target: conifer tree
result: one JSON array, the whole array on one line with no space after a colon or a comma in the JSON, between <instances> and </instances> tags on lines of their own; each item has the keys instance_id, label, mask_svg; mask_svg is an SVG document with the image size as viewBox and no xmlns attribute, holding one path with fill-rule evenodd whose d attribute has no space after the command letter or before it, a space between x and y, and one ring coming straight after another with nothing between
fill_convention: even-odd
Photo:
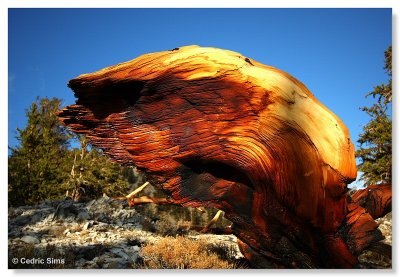
<instances>
[{"instance_id":1,"label":"conifer tree","mask_svg":"<svg viewBox=\"0 0 400 277\"><path fill-rule=\"evenodd\" d=\"M363 127L363 133L359 135L358 144L359 142L359 149L355 154L361 161L358 168L363 174L362 178L366 185L381 183L392 183L392 121L391 117L392 87L392 47L390 46L385 52L385 69L390 78L387 84L384 83L378 86L371 92L366 95L366 97L371 96L376 99L376 103L370 107L363 107L362 110L366 112L371 118L369 122Z\"/></svg>"},{"instance_id":2,"label":"conifer tree","mask_svg":"<svg viewBox=\"0 0 400 277\"><path fill-rule=\"evenodd\" d=\"M20 143L18 147L10 148L11 152L8 162L8 179L9 202L12 205L23 205L36 203L45 199L60 197L64 193L63 188L59 185L64 183L67 177L65 169L65 160L68 147L69 132L60 124L55 113L60 108L61 100L54 98L50 99L46 98L41 99L37 98L26 112L27 120L27 126L23 129L17 129L17 139Z\"/></svg>"},{"instance_id":3,"label":"conifer tree","mask_svg":"<svg viewBox=\"0 0 400 277\"><path fill-rule=\"evenodd\" d=\"M69 132L59 121L56 113L60 108L61 100L54 98L37 98L26 112L27 124L24 129L17 129L18 147L10 148L11 152L8 161L8 185L9 205L15 206L36 204L44 200L62 199L67 195L76 200L99 198L105 193L110 196L121 196L129 192L130 187L136 180L132 168L123 167L105 157L101 150L90 145L86 137L82 135L77 136ZM79 142L79 148L70 148L72 138Z\"/></svg>"}]
</instances>

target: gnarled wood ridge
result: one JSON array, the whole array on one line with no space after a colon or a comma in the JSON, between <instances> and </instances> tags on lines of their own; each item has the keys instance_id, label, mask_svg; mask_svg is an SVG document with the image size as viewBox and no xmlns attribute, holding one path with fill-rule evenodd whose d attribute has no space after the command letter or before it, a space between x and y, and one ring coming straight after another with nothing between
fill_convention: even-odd
<instances>
[{"instance_id":1,"label":"gnarled wood ridge","mask_svg":"<svg viewBox=\"0 0 400 277\"><path fill-rule=\"evenodd\" d=\"M290 75L275 68L261 64L238 53L214 48L188 46L163 52L147 54L130 61L112 66L93 73L81 75L68 83L78 99L76 103L59 112L59 117L74 132L86 135L93 144L100 148L115 161L125 165L134 165L146 172L150 182L161 187L170 197L166 200L172 204L196 207L210 206L224 211L227 218L233 222L231 230L238 237L241 251L257 267L297 268L350 268L356 266L358 253L383 238L374 220L363 208L347 196L347 185L356 178L355 152L348 130L340 119L317 100L303 84Z\"/></svg>"}]
</instances>

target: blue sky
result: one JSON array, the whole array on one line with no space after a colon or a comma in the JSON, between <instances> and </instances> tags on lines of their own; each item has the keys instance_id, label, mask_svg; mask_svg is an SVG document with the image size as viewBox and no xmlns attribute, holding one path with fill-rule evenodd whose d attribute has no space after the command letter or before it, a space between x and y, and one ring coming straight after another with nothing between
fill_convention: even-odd
<instances>
[{"instance_id":1,"label":"blue sky","mask_svg":"<svg viewBox=\"0 0 400 277\"><path fill-rule=\"evenodd\" d=\"M8 80L8 138L9 146L17 146L16 127L22 128L26 125L25 111L37 96L63 98L65 105L75 103L73 93L67 86L67 81L80 74L95 71L107 66L126 61L145 53L160 51L191 44L217 47L236 51L265 64L274 66L289 73L304 83L319 100L339 116L349 128L353 142L357 146L356 139L370 118L358 108L373 104L373 99L366 99L365 94L375 86L387 81L388 77L383 69L384 63L384 51L392 42L392 9L9 9L9 30L8 45L9 57Z\"/></svg>"}]
</instances>

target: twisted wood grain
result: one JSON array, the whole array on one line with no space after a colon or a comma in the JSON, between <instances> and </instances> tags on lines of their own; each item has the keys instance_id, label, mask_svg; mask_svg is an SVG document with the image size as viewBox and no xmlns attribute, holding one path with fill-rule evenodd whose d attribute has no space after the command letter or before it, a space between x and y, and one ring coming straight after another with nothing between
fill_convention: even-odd
<instances>
[{"instance_id":1,"label":"twisted wood grain","mask_svg":"<svg viewBox=\"0 0 400 277\"><path fill-rule=\"evenodd\" d=\"M70 81L69 85L78 99L75 105L68 106L59 113L60 119L74 132L84 134L114 160L125 165L134 165L146 172L151 183L157 185L168 194L170 203L192 207L210 206L224 211L226 217L233 222L231 230L240 240L240 246L245 256L257 266L267 266L291 268L349 268L356 265L358 253L382 237L373 219L364 209L347 197L347 184L356 179L355 153L348 130L341 120L315 98L305 85L287 73L234 52L220 49L189 46L162 52L146 54L130 61L112 66L90 74L84 74Z\"/></svg>"}]
</instances>

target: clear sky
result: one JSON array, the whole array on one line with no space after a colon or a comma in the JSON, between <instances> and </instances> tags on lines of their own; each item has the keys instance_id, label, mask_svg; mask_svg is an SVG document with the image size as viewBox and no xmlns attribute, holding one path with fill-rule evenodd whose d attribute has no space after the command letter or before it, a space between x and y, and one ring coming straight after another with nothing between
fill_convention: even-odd
<instances>
[{"instance_id":1,"label":"clear sky","mask_svg":"<svg viewBox=\"0 0 400 277\"><path fill-rule=\"evenodd\" d=\"M370 118L358 108L374 103L372 99L366 99L365 94L388 79L384 69L384 52L392 42L392 9L9 9L9 36L8 43L9 57L8 126L9 146L16 146L16 127L22 128L26 125L25 111L37 96L63 98L65 105L75 103L73 93L67 86L67 81L80 74L95 71L107 66L126 61L145 53L161 51L192 44L222 48L236 51L265 64L274 66L289 73L304 83L318 99L340 117L349 128L353 142L357 146L356 139Z\"/></svg>"}]
</instances>

